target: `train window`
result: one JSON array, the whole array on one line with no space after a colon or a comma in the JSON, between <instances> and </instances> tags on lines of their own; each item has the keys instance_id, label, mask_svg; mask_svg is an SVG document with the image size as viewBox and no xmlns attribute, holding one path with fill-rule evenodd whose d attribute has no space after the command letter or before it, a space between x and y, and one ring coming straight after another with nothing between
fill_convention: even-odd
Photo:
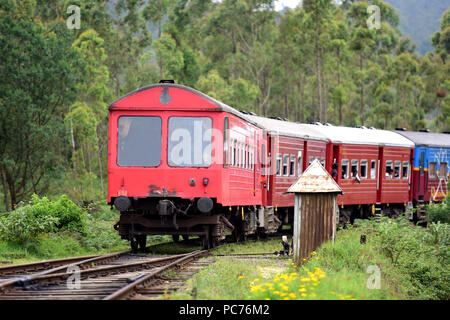
<instances>
[{"instance_id":1,"label":"train window","mask_svg":"<svg viewBox=\"0 0 450 320\"><path fill-rule=\"evenodd\" d=\"M276 165L276 175L279 176L281 175L281 168L282 158L281 154L277 154Z\"/></svg>"},{"instance_id":2,"label":"train window","mask_svg":"<svg viewBox=\"0 0 450 320\"><path fill-rule=\"evenodd\" d=\"M245 143L244 145L243 151L244 155L243 168L246 169L247 169L248 158L247 155L247 146Z\"/></svg>"},{"instance_id":3,"label":"train window","mask_svg":"<svg viewBox=\"0 0 450 320\"><path fill-rule=\"evenodd\" d=\"M229 163L229 156L228 152L229 148L228 146L229 142L229 121L228 117L224 117L224 136L223 147L224 151L223 158L224 163L223 164L224 168L228 167Z\"/></svg>"},{"instance_id":4,"label":"train window","mask_svg":"<svg viewBox=\"0 0 450 320\"><path fill-rule=\"evenodd\" d=\"M395 161L394 172L394 176L396 179L400 179L400 175L401 161Z\"/></svg>"},{"instance_id":5,"label":"train window","mask_svg":"<svg viewBox=\"0 0 450 320\"><path fill-rule=\"evenodd\" d=\"M290 176L295 176L295 165L296 159L295 155L291 155L290 160Z\"/></svg>"},{"instance_id":6,"label":"train window","mask_svg":"<svg viewBox=\"0 0 450 320\"><path fill-rule=\"evenodd\" d=\"M429 165L429 178L436 178L437 176L437 163L435 162L430 162Z\"/></svg>"},{"instance_id":7,"label":"train window","mask_svg":"<svg viewBox=\"0 0 450 320\"><path fill-rule=\"evenodd\" d=\"M309 157L309 161L308 166L311 165L312 161L313 163L314 157Z\"/></svg>"},{"instance_id":8,"label":"train window","mask_svg":"<svg viewBox=\"0 0 450 320\"><path fill-rule=\"evenodd\" d=\"M250 147L251 146L247 145L247 169L250 169Z\"/></svg>"},{"instance_id":9,"label":"train window","mask_svg":"<svg viewBox=\"0 0 450 320\"><path fill-rule=\"evenodd\" d=\"M208 117L169 117L168 134L168 152L167 156L169 165L171 166L194 167L211 166L212 143L212 119Z\"/></svg>"},{"instance_id":10,"label":"train window","mask_svg":"<svg viewBox=\"0 0 450 320\"><path fill-rule=\"evenodd\" d=\"M288 175L289 169L288 171L289 163L289 155L284 155L283 160L283 176L288 176Z\"/></svg>"},{"instance_id":11,"label":"train window","mask_svg":"<svg viewBox=\"0 0 450 320\"><path fill-rule=\"evenodd\" d=\"M385 174L386 178L392 178L393 172L392 164L393 164L391 160L387 160L389 161L386 161L386 170Z\"/></svg>"},{"instance_id":12,"label":"train window","mask_svg":"<svg viewBox=\"0 0 450 320\"><path fill-rule=\"evenodd\" d=\"M358 171L359 161L357 160L351 160L351 171L352 177L356 177L358 175Z\"/></svg>"},{"instance_id":13,"label":"train window","mask_svg":"<svg viewBox=\"0 0 450 320\"><path fill-rule=\"evenodd\" d=\"M361 165L360 163L361 169L361 178L367 178L367 168L368 164L367 160L361 160Z\"/></svg>"},{"instance_id":14,"label":"train window","mask_svg":"<svg viewBox=\"0 0 450 320\"><path fill-rule=\"evenodd\" d=\"M402 178L404 179L408 179L409 173L409 163L408 161L404 161L403 163L402 174Z\"/></svg>"},{"instance_id":15,"label":"train window","mask_svg":"<svg viewBox=\"0 0 450 320\"><path fill-rule=\"evenodd\" d=\"M232 165L236 167L237 163L237 142L238 141L234 140L233 147L233 158L232 163L233 161Z\"/></svg>"},{"instance_id":16,"label":"train window","mask_svg":"<svg viewBox=\"0 0 450 320\"><path fill-rule=\"evenodd\" d=\"M266 156L265 158L266 152L266 145L264 144L262 144L261 149L261 175L264 176L266 175Z\"/></svg>"},{"instance_id":17,"label":"train window","mask_svg":"<svg viewBox=\"0 0 450 320\"><path fill-rule=\"evenodd\" d=\"M371 170L370 175L371 179L375 179L376 177L376 162L377 161L373 160L371 162Z\"/></svg>"},{"instance_id":18,"label":"train window","mask_svg":"<svg viewBox=\"0 0 450 320\"><path fill-rule=\"evenodd\" d=\"M348 179L349 171L349 160L345 159L343 159L341 163L342 170L341 177L343 179Z\"/></svg>"},{"instance_id":19,"label":"train window","mask_svg":"<svg viewBox=\"0 0 450 320\"><path fill-rule=\"evenodd\" d=\"M240 143L238 143L238 162L237 167L241 168L242 164L242 144Z\"/></svg>"},{"instance_id":20,"label":"train window","mask_svg":"<svg viewBox=\"0 0 450 320\"><path fill-rule=\"evenodd\" d=\"M302 172L302 151L298 151L297 169L297 176L300 176Z\"/></svg>"},{"instance_id":21,"label":"train window","mask_svg":"<svg viewBox=\"0 0 450 320\"><path fill-rule=\"evenodd\" d=\"M254 170L254 147L252 146L250 150L250 170Z\"/></svg>"},{"instance_id":22,"label":"train window","mask_svg":"<svg viewBox=\"0 0 450 320\"><path fill-rule=\"evenodd\" d=\"M241 145L241 160L240 165L241 163L241 168L245 168L245 145L243 142Z\"/></svg>"},{"instance_id":23,"label":"train window","mask_svg":"<svg viewBox=\"0 0 450 320\"><path fill-rule=\"evenodd\" d=\"M161 159L162 127L161 117L137 116L121 116L118 120L118 125L117 164L120 166L156 166L160 165Z\"/></svg>"},{"instance_id":24,"label":"train window","mask_svg":"<svg viewBox=\"0 0 450 320\"><path fill-rule=\"evenodd\" d=\"M446 179L447 177L447 162L441 162L440 164L439 173L439 177L442 179Z\"/></svg>"},{"instance_id":25,"label":"train window","mask_svg":"<svg viewBox=\"0 0 450 320\"><path fill-rule=\"evenodd\" d=\"M325 169L325 158L322 158L321 160L321 164Z\"/></svg>"},{"instance_id":26,"label":"train window","mask_svg":"<svg viewBox=\"0 0 450 320\"><path fill-rule=\"evenodd\" d=\"M424 173L424 151L422 151L420 156L419 165L420 175L421 177Z\"/></svg>"}]
</instances>

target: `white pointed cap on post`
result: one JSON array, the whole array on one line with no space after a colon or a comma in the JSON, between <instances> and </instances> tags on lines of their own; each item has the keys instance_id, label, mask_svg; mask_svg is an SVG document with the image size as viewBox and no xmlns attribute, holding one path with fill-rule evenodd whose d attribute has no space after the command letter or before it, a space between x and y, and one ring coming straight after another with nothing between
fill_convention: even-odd
<instances>
[{"instance_id":1,"label":"white pointed cap on post","mask_svg":"<svg viewBox=\"0 0 450 320\"><path fill-rule=\"evenodd\" d=\"M319 160L315 159L307 169L303 173L299 178L287 191L287 193L338 193L343 194L342 190L336 182L326 170L322 166Z\"/></svg>"}]
</instances>

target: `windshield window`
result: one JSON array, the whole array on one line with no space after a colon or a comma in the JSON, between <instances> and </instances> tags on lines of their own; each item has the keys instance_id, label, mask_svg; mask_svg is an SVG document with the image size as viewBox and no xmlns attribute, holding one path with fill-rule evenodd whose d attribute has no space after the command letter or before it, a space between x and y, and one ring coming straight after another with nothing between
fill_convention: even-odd
<instances>
[{"instance_id":1,"label":"windshield window","mask_svg":"<svg viewBox=\"0 0 450 320\"><path fill-rule=\"evenodd\" d=\"M190 166L194 167L209 166L211 163L212 127L212 120L207 117L172 117L169 119L168 144L168 164L171 166Z\"/></svg>"},{"instance_id":2,"label":"windshield window","mask_svg":"<svg viewBox=\"0 0 450 320\"><path fill-rule=\"evenodd\" d=\"M161 118L157 117L139 116L121 116L118 121L118 152L117 163L121 166L157 166L160 164L161 154Z\"/></svg>"}]
</instances>

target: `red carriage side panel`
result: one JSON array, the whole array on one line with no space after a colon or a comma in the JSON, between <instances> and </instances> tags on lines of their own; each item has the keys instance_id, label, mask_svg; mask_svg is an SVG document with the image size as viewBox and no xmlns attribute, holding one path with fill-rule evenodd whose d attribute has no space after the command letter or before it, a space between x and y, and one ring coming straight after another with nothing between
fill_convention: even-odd
<instances>
[{"instance_id":1,"label":"red carriage side panel","mask_svg":"<svg viewBox=\"0 0 450 320\"><path fill-rule=\"evenodd\" d=\"M325 161L326 151L326 143L322 141L308 140L294 137L280 136L271 136L271 157L272 169L269 186L269 197L268 205L276 207L293 207L294 195L286 193L287 189L296 182L299 176L306 168L313 159L317 159Z\"/></svg>"},{"instance_id":2,"label":"red carriage side panel","mask_svg":"<svg viewBox=\"0 0 450 320\"><path fill-rule=\"evenodd\" d=\"M380 173L380 181L382 181L379 202L388 204L393 203L405 203L411 200L410 198L409 185L410 183L409 174L403 174L403 163L410 163L411 152L412 148L394 147L383 147L383 152L382 161L380 161L381 170Z\"/></svg>"},{"instance_id":3,"label":"red carriage side panel","mask_svg":"<svg viewBox=\"0 0 450 320\"><path fill-rule=\"evenodd\" d=\"M343 190L344 194L338 196L338 205L373 204L377 202L377 177L376 173L378 160L378 147L371 145L361 145L343 144L341 145L333 145L329 150L334 152L333 158L339 165L337 182ZM375 164L375 168L372 168L373 161ZM353 174L355 171L351 169L356 169L357 174Z\"/></svg>"},{"instance_id":4,"label":"red carriage side panel","mask_svg":"<svg viewBox=\"0 0 450 320\"><path fill-rule=\"evenodd\" d=\"M251 124L231 114L224 115L229 118L229 129L228 152L227 156L228 162L224 167L222 173L223 178L222 183L223 191L222 195L223 199L221 203L226 206L253 205L257 205L262 204L262 192L261 187L259 155L263 141L262 130Z\"/></svg>"}]
</instances>

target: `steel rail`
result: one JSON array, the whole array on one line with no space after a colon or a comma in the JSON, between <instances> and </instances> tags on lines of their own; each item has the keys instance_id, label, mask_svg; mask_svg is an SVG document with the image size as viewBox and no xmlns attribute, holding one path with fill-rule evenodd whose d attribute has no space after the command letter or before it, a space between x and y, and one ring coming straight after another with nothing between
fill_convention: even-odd
<instances>
[{"instance_id":1,"label":"steel rail","mask_svg":"<svg viewBox=\"0 0 450 320\"><path fill-rule=\"evenodd\" d=\"M23 264L11 265L0 267L0 276L7 276L21 273L22 272L36 271L39 270L48 269L52 267L56 267L61 265L65 265L76 262L92 258L99 256L100 255L90 255L86 256L73 257L60 259L47 260L42 261Z\"/></svg>"},{"instance_id":2,"label":"steel rail","mask_svg":"<svg viewBox=\"0 0 450 320\"><path fill-rule=\"evenodd\" d=\"M16 285L23 285L31 282L36 280L39 281L43 279L63 278L62 274L63 275L71 276L71 273L56 273L72 266L76 266L82 269L86 267L90 267L94 264L100 264L105 263L112 260L124 255L130 253L130 251L123 251L104 255L96 256L77 262L71 263L47 270L29 275L24 276L0 282L0 293ZM79 272L82 273L89 270L83 270Z\"/></svg>"},{"instance_id":3,"label":"steel rail","mask_svg":"<svg viewBox=\"0 0 450 320\"><path fill-rule=\"evenodd\" d=\"M138 278L133 282L121 288L120 289L104 298L103 300L118 300L127 298L135 292L139 286L145 286L146 281L147 282L164 271L177 266L188 262L191 260L210 254L208 250L199 250L185 255L185 256L178 259L144 276Z\"/></svg>"}]
</instances>

